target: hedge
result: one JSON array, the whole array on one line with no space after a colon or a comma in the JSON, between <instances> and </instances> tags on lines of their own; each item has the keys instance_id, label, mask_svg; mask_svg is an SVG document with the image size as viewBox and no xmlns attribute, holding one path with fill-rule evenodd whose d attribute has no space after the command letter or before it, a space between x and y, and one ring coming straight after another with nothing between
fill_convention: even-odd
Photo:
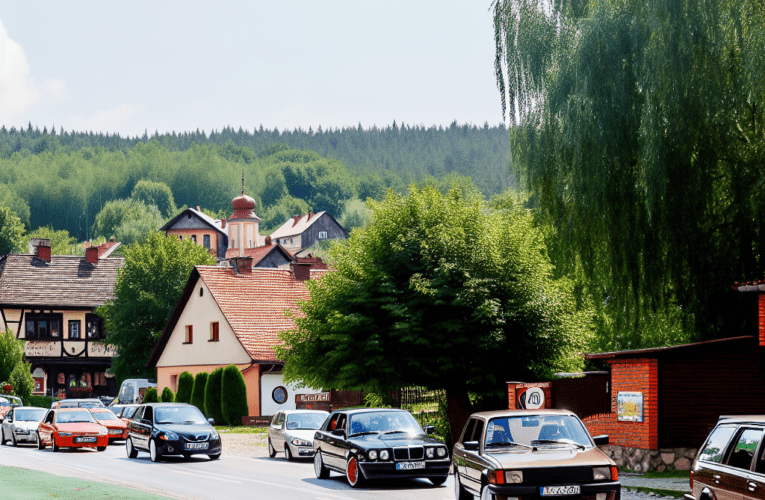
<instances>
[{"instance_id":1,"label":"hedge","mask_svg":"<svg viewBox=\"0 0 765 500\"><path fill-rule=\"evenodd\" d=\"M173 391L168 387L165 387L162 392L161 397L161 402L174 402L175 400L175 395Z\"/></svg>"},{"instance_id":2,"label":"hedge","mask_svg":"<svg viewBox=\"0 0 765 500\"><path fill-rule=\"evenodd\" d=\"M225 367L223 371L221 389L221 398L222 412L226 422L231 426L242 426L242 417L248 415L247 392L246 386L242 372L237 366L232 364Z\"/></svg>"},{"instance_id":3,"label":"hedge","mask_svg":"<svg viewBox=\"0 0 765 500\"><path fill-rule=\"evenodd\" d=\"M204 405L207 416L214 419L216 425L221 425L225 423L225 419L222 413L221 394L223 367L218 367L209 376L205 388L205 398Z\"/></svg>"},{"instance_id":4,"label":"hedge","mask_svg":"<svg viewBox=\"0 0 765 500\"><path fill-rule=\"evenodd\" d=\"M189 371L184 371L179 375L178 382L178 389L175 398L175 402L184 403L190 403L191 401L194 382L194 377Z\"/></svg>"},{"instance_id":5,"label":"hedge","mask_svg":"<svg viewBox=\"0 0 765 500\"><path fill-rule=\"evenodd\" d=\"M204 413L206 417L209 417L205 409L205 388L209 374L206 372L202 372L197 374L194 380L190 404L195 406Z\"/></svg>"},{"instance_id":6,"label":"hedge","mask_svg":"<svg viewBox=\"0 0 765 500\"><path fill-rule=\"evenodd\" d=\"M143 399L143 403L155 403L160 401L158 392L155 387L149 387L146 391Z\"/></svg>"}]
</instances>

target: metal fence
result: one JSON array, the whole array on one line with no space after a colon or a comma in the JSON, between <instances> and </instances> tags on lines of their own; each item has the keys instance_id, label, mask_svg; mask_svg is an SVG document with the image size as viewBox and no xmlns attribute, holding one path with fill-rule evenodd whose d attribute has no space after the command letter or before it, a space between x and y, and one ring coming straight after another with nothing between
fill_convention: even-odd
<instances>
[{"instance_id":1,"label":"metal fence","mask_svg":"<svg viewBox=\"0 0 765 500\"><path fill-rule=\"evenodd\" d=\"M431 389L424 387L409 387L400 389L399 394L400 407L409 411L423 426L432 423L434 419L438 418L439 402L443 400L446 396L445 390L439 389Z\"/></svg>"}]
</instances>

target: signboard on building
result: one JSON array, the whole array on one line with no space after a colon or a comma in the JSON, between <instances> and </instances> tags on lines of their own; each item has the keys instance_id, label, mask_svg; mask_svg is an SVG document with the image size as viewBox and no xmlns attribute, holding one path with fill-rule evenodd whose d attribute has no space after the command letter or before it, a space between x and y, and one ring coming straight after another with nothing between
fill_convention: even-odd
<instances>
[{"instance_id":1,"label":"signboard on building","mask_svg":"<svg viewBox=\"0 0 765 500\"><path fill-rule=\"evenodd\" d=\"M295 394L295 400L296 404L302 403L323 402L330 402L330 392L320 392L322 393L302 394Z\"/></svg>"},{"instance_id":2,"label":"signboard on building","mask_svg":"<svg viewBox=\"0 0 765 500\"><path fill-rule=\"evenodd\" d=\"M99 342L89 342L88 347L88 357L112 357L116 355L116 351L114 345L109 345Z\"/></svg>"},{"instance_id":3,"label":"signboard on building","mask_svg":"<svg viewBox=\"0 0 765 500\"><path fill-rule=\"evenodd\" d=\"M60 342L50 341L27 341L25 344L25 355L28 357L44 357L61 356L61 346Z\"/></svg>"},{"instance_id":4,"label":"signboard on building","mask_svg":"<svg viewBox=\"0 0 765 500\"><path fill-rule=\"evenodd\" d=\"M643 392L617 392L617 421L643 422Z\"/></svg>"}]
</instances>

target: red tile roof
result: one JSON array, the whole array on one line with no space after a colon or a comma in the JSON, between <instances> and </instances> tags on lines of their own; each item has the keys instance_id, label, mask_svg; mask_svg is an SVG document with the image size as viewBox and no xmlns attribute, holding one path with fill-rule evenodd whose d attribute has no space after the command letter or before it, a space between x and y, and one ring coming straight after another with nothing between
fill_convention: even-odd
<instances>
[{"instance_id":1,"label":"red tile roof","mask_svg":"<svg viewBox=\"0 0 765 500\"><path fill-rule=\"evenodd\" d=\"M272 251L280 245L274 244L264 246L246 249L243 249L243 254L244 256L253 258L253 266L255 266L262 260ZM229 248L226 252L226 258L228 259L239 256L239 248ZM282 248L289 258L292 258L292 254L282 247Z\"/></svg>"}]
</instances>

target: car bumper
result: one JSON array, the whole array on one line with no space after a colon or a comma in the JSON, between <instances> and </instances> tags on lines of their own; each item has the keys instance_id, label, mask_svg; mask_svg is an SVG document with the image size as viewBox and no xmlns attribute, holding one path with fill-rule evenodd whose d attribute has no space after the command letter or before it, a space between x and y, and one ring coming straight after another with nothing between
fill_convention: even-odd
<instances>
[{"instance_id":1,"label":"car bumper","mask_svg":"<svg viewBox=\"0 0 765 500\"><path fill-rule=\"evenodd\" d=\"M301 446L297 446L289 444L290 449L294 457L307 457L307 458L315 456L315 451L312 446L308 447Z\"/></svg>"},{"instance_id":2,"label":"car bumper","mask_svg":"<svg viewBox=\"0 0 765 500\"><path fill-rule=\"evenodd\" d=\"M443 460L431 460L425 461L425 468L396 470L396 462L358 462L361 469L365 478L370 479L409 478L413 478L444 477L448 476L450 469L450 459Z\"/></svg>"},{"instance_id":3,"label":"car bumper","mask_svg":"<svg viewBox=\"0 0 765 500\"><path fill-rule=\"evenodd\" d=\"M99 435L94 442L78 442L78 439L83 438L89 438L93 436L54 436L55 442L57 446L62 447L76 448L83 447L106 447L108 444L108 435Z\"/></svg>"},{"instance_id":4,"label":"car bumper","mask_svg":"<svg viewBox=\"0 0 765 500\"><path fill-rule=\"evenodd\" d=\"M208 455L219 455L222 451L222 445L220 440L214 441L208 441L208 448L201 448L188 449L184 446L188 443L184 441L170 441L162 442L162 445L158 447L158 452L163 455L203 454Z\"/></svg>"},{"instance_id":5,"label":"car bumper","mask_svg":"<svg viewBox=\"0 0 765 500\"><path fill-rule=\"evenodd\" d=\"M581 484L581 494L572 496L541 496L541 486L519 485L489 485L490 492L499 500L509 497L516 497L546 499L570 499L574 498L578 499L597 500L620 500L620 494L621 486L619 482L607 482L603 483Z\"/></svg>"},{"instance_id":6,"label":"car bumper","mask_svg":"<svg viewBox=\"0 0 765 500\"><path fill-rule=\"evenodd\" d=\"M127 437L127 429L124 430L117 433L113 433L111 429L108 436L110 442L118 440L125 440Z\"/></svg>"},{"instance_id":7,"label":"car bumper","mask_svg":"<svg viewBox=\"0 0 765 500\"><path fill-rule=\"evenodd\" d=\"M20 442L32 442L32 443L36 442L36 432L19 433L18 431L13 431L13 433L17 443Z\"/></svg>"}]
</instances>

